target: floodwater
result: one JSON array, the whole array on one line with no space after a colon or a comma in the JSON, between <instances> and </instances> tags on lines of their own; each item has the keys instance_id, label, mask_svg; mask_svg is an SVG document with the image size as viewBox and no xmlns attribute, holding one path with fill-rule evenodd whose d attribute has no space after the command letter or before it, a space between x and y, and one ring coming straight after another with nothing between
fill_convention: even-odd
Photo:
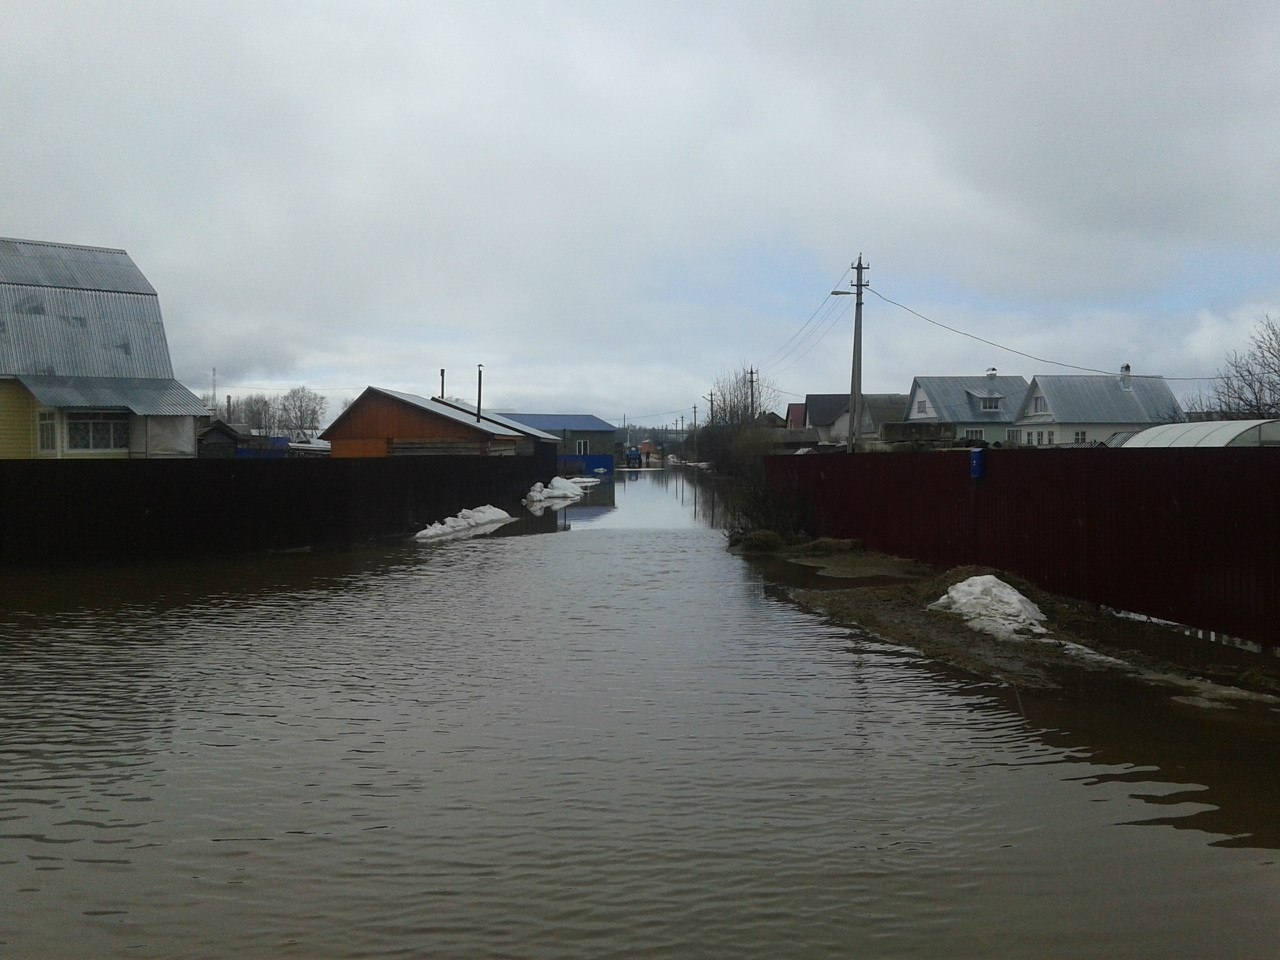
<instances>
[{"instance_id":1,"label":"floodwater","mask_svg":"<svg viewBox=\"0 0 1280 960\"><path fill-rule=\"evenodd\" d=\"M1259 958L1280 954L1280 756L1274 736L1189 707L1045 701L946 671L906 649L826 624L791 607L751 564L726 552L713 497L676 472L627 473L568 511L475 540L211 563L6 577L0 621L0 955L8 957L872 958Z\"/></svg>"}]
</instances>

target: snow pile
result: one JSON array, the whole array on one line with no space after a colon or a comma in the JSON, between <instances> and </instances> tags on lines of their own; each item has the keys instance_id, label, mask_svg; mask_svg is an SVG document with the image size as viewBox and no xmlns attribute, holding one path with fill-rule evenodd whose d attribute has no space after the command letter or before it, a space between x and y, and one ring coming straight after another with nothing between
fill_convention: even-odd
<instances>
[{"instance_id":1,"label":"snow pile","mask_svg":"<svg viewBox=\"0 0 1280 960\"><path fill-rule=\"evenodd\" d=\"M415 539L421 541L437 541L463 538L488 532L495 527L514 520L506 511L490 505L486 505L471 509L464 509L458 515L430 525L416 534Z\"/></svg>"},{"instance_id":2,"label":"snow pile","mask_svg":"<svg viewBox=\"0 0 1280 960\"><path fill-rule=\"evenodd\" d=\"M551 480L549 484L536 483L523 500L524 504L534 504L549 500L577 500L584 496L584 489L576 482L557 476Z\"/></svg>"},{"instance_id":3,"label":"snow pile","mask_svg":"<svg viewBox=\"0 0 1280 960\"><path fill-rule=\"evenodd\" d=\"M951 611L962 615L970 628L1004 639L1018 639L1023 631L1042 635L1048 632L1041 624L1046 618L1037 605L1008 584L991 575L974 576L952 586L943 597L928 606L930 610Z\"/></svg>"}]
</instances>

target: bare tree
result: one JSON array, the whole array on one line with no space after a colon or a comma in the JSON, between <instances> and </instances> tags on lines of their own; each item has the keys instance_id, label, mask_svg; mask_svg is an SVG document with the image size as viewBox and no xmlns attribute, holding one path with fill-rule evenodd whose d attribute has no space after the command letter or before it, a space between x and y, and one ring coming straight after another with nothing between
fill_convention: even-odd
<instances>
[{"instance_id":1,"label":"bare tree","mask_svg":"<svg viewBox=\"0 0 1280 960\"><path fill-rule=\"evenodd\" d=\"M1233 352L1227 357L1225 367L1219 370L1210 392L1211 399L1217 409L1234 418L1280 418L1280 322L1265 313L1252 334L1249 347L1244 353Z\"/></svg>"},{"instance_id":2,"label":"bare tree","mask_svg":"<svg viewBox=\"0 0 1280 960\"><path fill-rule=\"evenodd\" d=\"M260 392L236 399L235 406L239 421L247 424L251 429L260 431L262 435L271 435L279 429L280 423L279 401Z\"/></svg>"},{"instance_id":3,"label":"bare tree","mask_svg":"<svg viewBox=\"0 0 1280 960\"><path fill-rule=\"evenodd\" d=\"M309 440L319 431L320 423L327 408L327 401L324 396L304 386L299 386L291 389L280 398L279 407L281 426L297 439Z\"/></svg>"},{"instance_id":4,"label":"bare tree","mask_svg":"<svg viewBox=\"0 0 1280 960\"><path fill-rule=\"evenodd\" d=\"M734 372L722 372L714 381L712 408L707 422L714 425L740 425L752 423L761 411L769 410L778 402L779 392L772 381L761 376L759 371L749 367L742 367Z\"/></svg>"}]
</instances>

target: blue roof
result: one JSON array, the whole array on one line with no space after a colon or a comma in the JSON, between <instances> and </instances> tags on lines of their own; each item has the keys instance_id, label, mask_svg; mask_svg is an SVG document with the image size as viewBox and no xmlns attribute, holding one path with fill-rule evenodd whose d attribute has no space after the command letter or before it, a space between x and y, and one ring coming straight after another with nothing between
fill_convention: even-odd
<instances>
[{"instance_id":1,"label":"blue roof","mask_svg":"<svg viewBox=\"0 0 1280 960\"><path fill-rule=\"evenodd\" d=\"M578 432L615 432L617 428L597 417L587 414L547 414L525 413L504 413L507 418L541 431L559 436L563 431Z\"/></svg>"}]
</instances>

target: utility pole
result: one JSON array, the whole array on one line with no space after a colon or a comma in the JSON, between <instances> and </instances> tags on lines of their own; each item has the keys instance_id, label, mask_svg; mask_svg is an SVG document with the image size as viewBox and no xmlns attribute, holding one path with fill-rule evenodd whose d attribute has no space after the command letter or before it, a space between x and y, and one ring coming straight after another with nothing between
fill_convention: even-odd
<instances>
[{"instance_id":1,"label":"utility pole","mask_svg":"<svg viewBox=\"0 0 1280 960\"><path fill-rule=\"evenodd\" d=\"M755 419L755 388L756 372L753 368L749 368L749 404L748 423L753 423Z\"/></svg>"},{"instance_id":2,"label":"utility pole","mask_svg":"<svg viewBox=\"0 0 1280 960\"><path fill-rule=\"evenodd\" d=\"M850 454L857 449L857 437L860 429L863 403L861 380L862 376L862 324L863 288L868 285L862 279L864 271L869 269L869 264L864 264L860 253L858 259L851 267L855 272L855 279L852 285L855 296L855 308L850 396L850 419L846 449ZM851 291L838 290L832 291L832 295L848 295Z\"/></svg>"},{"instance_id":3,"label":"utility pole","mask_svg":"<svg viewBox=\"0 0 1280 960\"><path fill-rule=\"evenodd\" d=\"M707 426L712 426L714 422L714 390L711 390L708 395L702 398L707 400L709 404L709 412L707 422Z\"/></svg>"}]
</instances>

